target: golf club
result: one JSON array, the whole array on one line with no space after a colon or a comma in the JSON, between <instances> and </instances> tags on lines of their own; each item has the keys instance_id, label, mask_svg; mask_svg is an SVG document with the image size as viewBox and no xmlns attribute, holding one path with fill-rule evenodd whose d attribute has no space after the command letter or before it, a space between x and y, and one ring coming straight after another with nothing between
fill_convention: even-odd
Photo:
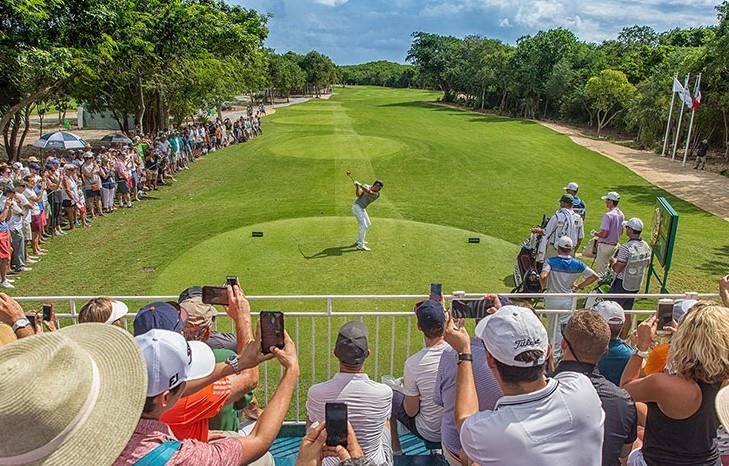
<instances>
[{"instance_id":1,"label":"golf club","mask_svg":"<svg viewBox=\"0 0 729 466\"><path fill-rule=\"evenodd\" d=\"M346 175L350 178L353 183L357 183L356 182L352 176L351 173L351 171L346 171Z\"/></svg>"}]
</instances>

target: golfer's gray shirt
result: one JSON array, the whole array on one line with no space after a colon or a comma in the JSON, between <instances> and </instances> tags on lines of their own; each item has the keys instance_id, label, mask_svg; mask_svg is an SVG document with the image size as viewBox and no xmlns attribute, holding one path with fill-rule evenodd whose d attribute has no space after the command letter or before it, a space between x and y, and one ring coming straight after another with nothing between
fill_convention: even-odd
<instances>
[{"instance_id":1,"label":"golfer's gray shirt","mask_svg":"<svg viewBox=\"0 0 729 466\"><path fill-rule=\"evenodd\" d=\"M379 191L373 194L369 194L366 190L364 193L355 200L355 204L359 205L362 209L366 209L371 203L378 199L380 195ZM365 187L369 189L366 185Z\"/></svg>"}]
</instances>

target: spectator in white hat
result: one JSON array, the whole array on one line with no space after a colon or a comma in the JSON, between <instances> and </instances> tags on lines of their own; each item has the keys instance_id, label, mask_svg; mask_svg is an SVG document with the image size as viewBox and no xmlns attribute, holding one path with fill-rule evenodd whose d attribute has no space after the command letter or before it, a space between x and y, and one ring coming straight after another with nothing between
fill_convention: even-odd
<instances>
[{"instance_id":1,"label":"spectator in white hat","mask_svg":"<svg viewBox=\"0 0 729 466\"><path fill-rule=\"evenodd\" d=\"M447 324L446 340L458 354L456 389L458 402L455 411L456 422L460 429L460 439L464 450L470 460L480 465L499 464L514 466L600 465L604 415L600 400L588 378L575 372L560 373L553 378L546 378L544 365L548 355L548 339L546 330L539 319L530 309L514 306L505 306L489 317L480 336L487 350L487 362L505 395L497 402L495 410L479 412L478 400L473 375L469 336L462 322L455 322L450 318Z\"/></svg>"},{"instance_id":2,"label":"spectator in white hat","mask_svg":"<svg viewBox=\"0 0 729 466\"><path fill-rule=\"evenodd\" d=\"M84 324L66 327L56 332L25 338L0 347L0 371L3 375L0 384L0 464L110 465L127 443L141 414L144 403L147 378L144 362L138 347L129 333L108 325L96 324ZM16 330L18 337L27 336Z\"/></svg>"},{"instance_id":3,"label":"spectator in white hat","mask_svg":"<svg viewBox=\"0 0 729 466\"><path fill-rule=\"evenodd\" d=\"M581 217L584 222L586 214L586 207L582 199L578 195L579 185L574 182L570 182L564 188L567 194L573 195L573 211Z\"/></svg>"},{"instance_id":4,"label":"spectator in white hat","mask_svg":"<svg viewBox=\"0 0 729 466\"><path fill-rule=\"evenodd\" d=\"M113 464L119 466L132 464L145 458L150 462L152 454L168 466L190 465L217 466L237 464L244 465L250 464L265 454L270 447L282 424L297 382L299 372L295 346L286 333L284 349L272 348L272 353L264 356L261 352L260 334L243 349L240 365L242 369L249 369L268 359L276 357L284 368L280 383L250 436L246 437L228 437L208 443L189 439L180 441L176 439L169 428L158 419L174 405L185 391L186 382L194 377L204 377L214 369L215 361L211 349L201 342L187 342L180 333L164 330L153 329L136 337L147 365L147 397L141 417L126 447Z\"/></svg>"},{"instance_id":5,"label":"spectator in white hat","mask_svg":"<svg viewBox=\"0 0 729 466\"><path fill-rule=\"evenodd\" d=\"M545 260L540 277L541 284L547 293L571 293L577 290L581 290L593 283L600 277L583 262L571 256L573 249L573 243L571 238L563 235L556 243L558 255ZM545 297L544 302L545 309L554 310L571 310L573 306L573 299L568 297ZM559 347L561 336L555 327L557 320L560 325L569 320L569 313L561 314L558 320L550 317L553 333L557 337L553 343L555 350L555 359L560 353ZM579 278L585 279L577 285Z\"/></svg>"},{"instance_id":6,"label":"spectator in white hat","mask_svg":"<svg viewBox=\"0 0 729 466\"><path fill-rule=\"evenodd\" d=\"M603 355L598 364L599 371L606 378L615 384L620 386L620 380L625 366L633 353L634 348L621 339L620 335L624 327L625 319L625 313L622 307L617 303L613 301L603 301L596 304L593 308L607 323L610 329L610 338L607 352Z\"/></svg>"},{"instance_id":7,"label":"spectator in white hat","mask_svg":"<svg viewBox=\"0 0 729 466\"><path fill-rule=\"evenodd\" d=\"M599 230L596 234L597 242L597 252L593 266L593 268L598 274L602 274L608 271L609 261L614 254L623 231L624 216L622 212L618 207L620 196L617 192L610 192L601 198L605 203L608 210L603 216L601 222Z\"/></svg>"}]
</instances>

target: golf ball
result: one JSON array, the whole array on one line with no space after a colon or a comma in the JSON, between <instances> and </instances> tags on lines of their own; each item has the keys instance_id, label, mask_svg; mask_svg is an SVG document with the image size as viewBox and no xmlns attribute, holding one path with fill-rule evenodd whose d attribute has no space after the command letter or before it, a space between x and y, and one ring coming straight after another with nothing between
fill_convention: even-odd
<instances>
[{"instance_id":1,"label":"golf ball","mask_svg":"<svg viewBox=\"0 0 729 466\"><path fill-rule=\"evenodd\" d=\"M407 245L403 243L401 246L404 247Z\"/></svg>"}]
</instances>

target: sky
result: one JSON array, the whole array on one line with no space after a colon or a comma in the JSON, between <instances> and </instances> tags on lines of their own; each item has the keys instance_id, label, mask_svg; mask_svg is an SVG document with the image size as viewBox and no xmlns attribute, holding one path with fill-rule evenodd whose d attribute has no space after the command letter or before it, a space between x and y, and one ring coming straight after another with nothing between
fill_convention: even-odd
<instances>
[{"instance_id":1,"label":"sky","mask_svg":"<svg viewBox=\"0 0 729 466\"><path fill-rule=\"evenodd\" d=\"M673 28L715 24L717 20L714 6L719 0L444 0L228 0L234 3L272 15L269 24L270 33L265 45L281 53L290 50L300 53L316 50L328 55L339 65L362 63L382 59L404 63L411 40L410 34L416 30L460 37L474 34L498 39L513 44L519 37L555 27L564 27L574 32L582 40L596 42L615 37L623 27L637 24L650 26L659 32Z\"/></svg>"}]
</instances>

